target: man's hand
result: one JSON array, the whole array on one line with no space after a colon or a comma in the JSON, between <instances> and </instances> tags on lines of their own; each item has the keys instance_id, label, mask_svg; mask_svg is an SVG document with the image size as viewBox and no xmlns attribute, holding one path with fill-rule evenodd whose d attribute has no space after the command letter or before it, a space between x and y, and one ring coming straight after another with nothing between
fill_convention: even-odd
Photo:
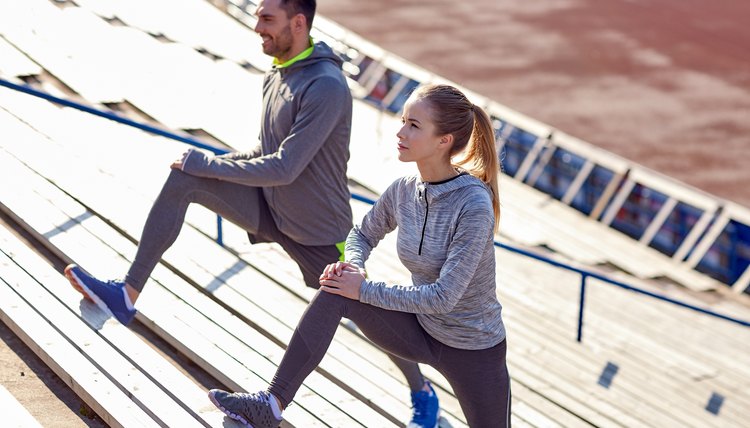
<instances>
[{"instance_id":1,"label":"man's hand","mask_svg":"<svg viewBox=\"0 0 750 428\"><path fill-rule=\"evenodd\" d=\"M175 169L182 171L184 166L185 161L192 150L193 149L188 149L188 150L184 152L180 159L174 161L170 166L170 168Z\"/></svg>"},{"instance_id":2,"label":"man's hand","mask_svg":"<svg viewBox=\"0 0 750 428\"><path fill-rule=\"evenodd\" d=\"M350 263L344 262L338 262L327 265L319 280L322 290L329 293L343 296L353 300L359 300L361 283L365 278L365 271Z\"/></svg>"}]
</instances>

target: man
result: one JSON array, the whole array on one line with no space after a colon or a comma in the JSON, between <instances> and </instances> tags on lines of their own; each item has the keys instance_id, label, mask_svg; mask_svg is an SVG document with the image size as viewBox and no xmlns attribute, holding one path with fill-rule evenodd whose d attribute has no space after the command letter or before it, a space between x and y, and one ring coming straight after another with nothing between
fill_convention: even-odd
<instances>
[{"instance_id":1,"label":"man","mask_svg":"<svg viewBox=\"0 0 750 428\"><path fill-rule=\"evenodd\" d=\"M177 238L190 202L201 204L246 230L252 242L278 242L298 265L308 286L318 288L320 276L327 264L340 259L343 252L343 242L352 226L352 217L346 171L349 154L348 146L351 132L352 98L345 78L341 70L342 61L324 42L313 44L310 33L316 5L314 0L265 0L258 3L256 32L261 36L264 53L274 58L274 67L264 76L262 120L259 145L250 151L211 157L200 151L190 150L171 165L172 170L147 218L135 258L123 281L99 281L74 264L66 267L65 273L72 285L86 297L109 310L121 323L127 324L135 317L134 305L161 256ZM419 415L430 414L437 418L437 399L422 378L417 365L391 356L405 374L416 396L429 395L430 412L422 411Z\"/></svg>"}]
</instances>

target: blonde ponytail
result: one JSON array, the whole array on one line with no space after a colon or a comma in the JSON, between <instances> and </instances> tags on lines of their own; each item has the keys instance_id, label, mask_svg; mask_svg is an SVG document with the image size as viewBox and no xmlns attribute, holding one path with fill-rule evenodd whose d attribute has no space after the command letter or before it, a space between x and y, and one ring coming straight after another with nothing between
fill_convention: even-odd
<instances>
[{"instance_id":1,"label":"blonde ponytail","mask_svg":"<svg viewBox=\"0 0 750 428\"><path fill-rule=\"evenodd\" d=\"M499 170L498 159L495 143L494 132L490 118L484 110L476 105L472 105L472 109L474 113L474 124L469 142L461 159L455 163L465 169L472 175L483 181L492 190L492 202L495 221L495 232L499 228L500 210L498 187L498 174Z\"/></svg>"}]
</instances>

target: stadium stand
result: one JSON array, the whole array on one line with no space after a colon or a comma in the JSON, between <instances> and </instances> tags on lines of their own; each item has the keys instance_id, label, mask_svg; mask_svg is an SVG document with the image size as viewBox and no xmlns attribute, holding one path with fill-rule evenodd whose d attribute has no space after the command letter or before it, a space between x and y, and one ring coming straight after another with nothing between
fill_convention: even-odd
<instances>
[{"instance_id":1,"label":"stadium stand","mask_svg":"<svg viewBox=\"0 0 750 428\"><path fill-rule=\"evenodd\" d=\"M743 426L750 399L750 371L743 358L750 353L750 329L590 280L587 297L585 341L574 341L581 277L498 247L498 290L510 332L509 361L514 388L513 421L518 426ZM610 155L473 94L495 116L504 165L502 238L532 247L555 250L549 256L564 263L617 268L611 276L647 289L663 291L745 319L748 307L720 294L726 283L741 293L750 281L747 211ZM228 15L203 0L175 2L58 1L30 0L19 7L0 6L0 76L166 128L186 131L226 147L243 148L257 135L257 106L261 71L268 66L249 30L237 23L251 21L252 2L223 3ZM0 190L2 208L32 229L40 241L63 257L104 276L123 271L168 165L185 145L0 87L0 128L7 137L0 141L0 170L15 183ZM247 390L259 389L267 382L312 291L303 287L297 271L275 245L249 245L243 232L225 222L222 227L222 246L216 245L216 216L199 208L191 209L179 240L165 256L139 304L138 320L228 387ZM57 348L38 351L110 425L216 426L227 423L208 407L201 391L142 342L78 298L53 269L5 231L0 232L3 321L32 344L59 343ZM394 366L350 325L343 323L331 351L286 415L292 426L397 426L408 417L407 391ZM387 154L398 125L397 115L409 90L419 83L440 79L369 44L322 18L315 37L327 39L346 57L356 101L351 178L376 194L398 174L410 171ZM392 241L385 241L373 255L368 271L395 281L409 281L396 259ZM425 371L439 389L446 426L466 426L448 382L428 367ZM173 411L157 415L141 394L152 394ZM74 378L62 355L80 359L84 373ZM658 285L641 279L664 277L697 291ZM75 334L53 327L63 322L75 325ZM351 202L360 217L368 204ZM28 306L29 296L50 303ZM90 354L75 345L92 342Z\"/></svg>"}]
</instances>

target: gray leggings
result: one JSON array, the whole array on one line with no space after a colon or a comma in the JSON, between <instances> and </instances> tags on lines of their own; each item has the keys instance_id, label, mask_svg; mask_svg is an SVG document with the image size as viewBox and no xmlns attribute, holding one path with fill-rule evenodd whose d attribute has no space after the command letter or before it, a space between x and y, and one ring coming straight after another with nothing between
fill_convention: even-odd
<instances>
[{"instance_id":1,"label":"gray leggings","mask_svg":"<svg viewBox=\"0 0 750 428\"><path fill-rule=\"evenodd\" d=\"M277 229L267 205L261 188L246 186L225 181L193 176L178 170L172 170L148 215L137 250L136 256L125 278L126 282L139 291L143 289L148 278L163 254L174 242L178 236L184 221L186 212L190 203L197 203L211 210L247 231L254 242L277 242L299 266L307 286L319 288L318 278L327 264L338 260L339 252L335 245L315 246L306 246L295 242ZM423 380L417 364L388 355L404 374L412 390L416 391L422 387Z\"/></svg>"},{"instance_id":2,"label":"gray leggings","mask_svg":"<svg viewBox=\"0 0 750 428\"><path fill-rule=\"evenodd\" d=\"M175 242L183 224L188 207L192 202L202 205L249 232L257 232L260 222L260 202L263 198L261 189L218 180L193 176L173 169L162 188L146 220L134 260L125 278L125 282L141 292L149 276L166 250Z\"/></svg>"},{"instance_id":3,"label":"gray leggings","mask_svg":"<svg viewBox=\"0 0 750 428\"><path fill-rule=\"evenodd\" d=\"M301 319L269 389L285 406L289 404L304 380L320 362L328 349L341 318L347 318L356 323L366 337L385 350L407 360L431 365L447 378L456 395L471 428L510 427L510 379L506 364L506 341L485 350L464 350L450 347L434 339L422 328L414 314L383 309L343 297L319 291Z\"/></svg>"}]
</instances>

